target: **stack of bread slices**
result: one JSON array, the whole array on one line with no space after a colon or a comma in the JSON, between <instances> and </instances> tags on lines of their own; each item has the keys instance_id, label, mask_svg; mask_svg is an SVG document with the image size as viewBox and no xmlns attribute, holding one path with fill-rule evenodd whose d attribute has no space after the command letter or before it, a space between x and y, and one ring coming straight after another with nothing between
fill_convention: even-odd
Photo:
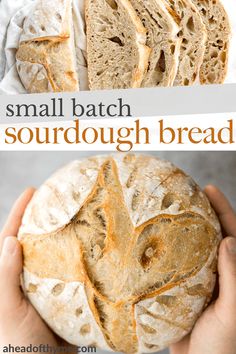
<instances>
[{"instance_id":1,"label":"stack of bread slices","mask_svg":"<svg viewBox=\"0 0 236 354\"><path fill-rule=\"evenodd\" d=\"M165 86L188 86L196 83L203 84L220 84L224 82L227 72L230 36L231 29L227 14L220 0L85 0L85 15L87 46L87 61L89 89L93 90L108 89L118 89ZM78 43L72 8L72 0L37 0L29 15L25 20L19 46L16 57L19 76L27 91L31 93L46 92L79 91L80 87L80 77L77 65L78 61L76 43Z\"/></svg>"}]
</instances>

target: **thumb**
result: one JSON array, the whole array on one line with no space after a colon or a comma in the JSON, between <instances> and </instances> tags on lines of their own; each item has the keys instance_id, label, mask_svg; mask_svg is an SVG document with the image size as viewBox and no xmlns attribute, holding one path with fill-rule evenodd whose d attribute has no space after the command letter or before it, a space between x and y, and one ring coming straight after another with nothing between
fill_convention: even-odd
<instances>
[{"instance_id":1,"label":"thumb","mask_svg":"<svg viewBox=\"0 0 236 354\"><path fill-rule=\"evenodd\" d=\"M21 246L18 240L14 237L7 237L4 242L2 253L0 259L0 311L14 311L20 305L23 296L20 287L20 277L22 270L22 253Z\"/></svg>"},{"instance_id":2,"label":"thumb","mask_svg":"<svg viewBox=\"0 0 236 354\"><path fill-rule=\"evenodd\" d=\"M234 321L236 314L236 238L232 237L226 237L221 243L219 253L219 285L220 289L219 293L219 297L216 303L217 308L220 312L221 318L228 320L233 319Z\"/></svg>"}]
</instances>

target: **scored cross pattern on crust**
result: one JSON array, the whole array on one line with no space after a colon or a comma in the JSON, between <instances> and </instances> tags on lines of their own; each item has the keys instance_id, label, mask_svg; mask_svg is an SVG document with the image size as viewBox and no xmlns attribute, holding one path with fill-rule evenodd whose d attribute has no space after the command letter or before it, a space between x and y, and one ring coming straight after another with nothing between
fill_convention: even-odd
<instances>
[{"instance_id":1,"label":"scored cross pattern on crust","mask_svg":"<svg viewBox=\"0 0 236 354\"><path fill-rule=\"evenodd\" d=\"M112 158L105 158L98 168L97 178L83 204L68 223L56 231L35 236L31 234L20 234L24 252L24 267L31 273L40 278L58 279L63 282L79 282L84 284L89 306L110 347L114 350L133 353L138 350L137 317L148 318L150 323L141 323L138 330L153 335L156 330L149 319L160 320L185 332L189 330L189 321L186 325L176 318L175 322L171 317L153 310L153 300L178 312L188 311L186 306L181 308L182 295L166 297L167 292L183 284L187 296L199 296L205 299L203 303L210 297L212 282L206 283L184 284L188 280L195 277L207 264L211 274L215 269L215 257L211 257L216 250L219 239L213 224L204 215L197 212L197 206L209 210L209 204L196 185L181 171L171 166L171 172L168 167L153 191L146 199L144 187L137 182L141 176L151 177L155 181L155 169L151 175L148 171L149 159L144 157L137 158L127 154L122 162L131 166L130 172L125 178L127 190L134 188L129 205L120 173L121 163ZM59 201L63 197L50 181L46 183ZM183 193L178 189L184 180L193 193L188 195L183 187ZM146 343L147 348L157 350L159 346ZM142 218L150 207L150 218ZM152 209L156 212L156 216L151 215ZM178 209L174 215L173 205ZM193 202L196 210L190 208Z\"/></svg>"}]
</instances>

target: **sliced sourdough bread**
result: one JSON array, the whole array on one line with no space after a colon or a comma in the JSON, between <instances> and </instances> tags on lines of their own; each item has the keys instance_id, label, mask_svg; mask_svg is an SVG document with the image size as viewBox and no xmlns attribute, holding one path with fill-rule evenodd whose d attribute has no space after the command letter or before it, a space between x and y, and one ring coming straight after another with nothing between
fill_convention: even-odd
<instances>
[{"instance_id":1,"label":"sliced sourdough bread","mask_svg":"<svg viewBox=\"0 0 236 354\"><path fill-rule=\"evenodd\" d=\"M138 15L147 31L147 44L152 50L149 60L148 69L142 83L142 87L168 86L172 85L177 72L180 42L177 35L179 28L176 22L166 8L165 3L159 0L130 0Z\"/></svg>"},{"instance_id":2,"label":"sliced sourdough bread","mask_svg":"<svg viewBox=\"0 0 236 354\"><path fill-rule=\"evenodd\" d=\"M149 56L151 50L146 44L146 30L141 22L129 0L86 0L87 46L88 69L89 85L90 89L111 89L134 88L140 87L147 69Z\"/></svg>"},{"instance_id":3,"label":"sliced sourdough bread","mask_svg":"<svg viewBox=\"0 0 236 354\"><path fill-rule=\"evenodd\" d=\"M202 65L200 71L200 84L220 84L224 82L227 72L228 63L229 45L230 40L231 28L228 16L222 4L219 0L192 0L195 5L198 9L201 15L205 25L207 29L207 36L206 47Z\"/></svg>"},{"instance_id":4,"label":"sliced sourdough bread","mask_svg":"<svg viewBox=\"0 0 236 354\"><path fill-rule=\"evenodd\" d=\"M59 1L53 0L38 0L32 9L31 12L24 22L23 31L20 40L19 48L16 55L17 67L20 78L27 91L30 93L72 91L78 91L79 87L76 69L72 16L71 0L65 0Z\"/></svg>"},{"instance_id":5,"label":"sliced sourdough bread","mask_svg":"<svg viewBox=\"0 0 236 354\"><path fill-rule=\"evenodd\" d=\"M179 86L185 86L192 85L198 79L199 75L200 66L201 66L205 50L206 36L206 28L196 6L192 2L191 0L165 0L169 6L177 15L180 28L179 37L181 40L181 45L180 52L178 69L177 74L175 78L174 85Z\"/></svg>"}]
</instances>

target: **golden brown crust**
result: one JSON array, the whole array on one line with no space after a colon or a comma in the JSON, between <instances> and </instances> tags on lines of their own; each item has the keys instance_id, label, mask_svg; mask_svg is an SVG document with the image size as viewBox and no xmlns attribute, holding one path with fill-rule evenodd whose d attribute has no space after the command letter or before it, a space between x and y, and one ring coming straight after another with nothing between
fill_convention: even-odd
<instances>
[{"instance_id":1,"label":"golden brown crust","mask_svg":"<svg viewBox=\"0 0 236 354\"><path fill-rule=\"evenodd\" d=\"M79 91L78 76L76 70L75 58L74 51L71 1L67 0L62 1L64 11L60 14L56 8L60 6L54 1L51 5L48 0L38 0L35 7L25 21L23 32L16 55L18 73L24 86L29 93L54 92ZM37 70L40 66L44 70Z\"/></svg>"},{"instance_id":2,"label":"golden brown crust","mask_svg":"<svg viewBox=\"0 0 236 354\"><path fill-rule=\"evenodd\" d=\"M191 285L191 279L196 279L205 267L209 273L208 278L215 270L215 264L211 258L215 259L219 238L218 232L206 216L212 213L209 203L196 185L180 170L172 167L172 172L164 174L158 189L166 191L162 198L162 210L159 215L152 217L141 224L136 225L132 222L130 212L124 197L124 191L120 178L117 161L111 157L107 157L99 169L97 179L90 193L83 203L80 209L67 225L55 232L36 237L32 234L20 234L24 253L24 265L28 271L42 278L51 278L66 282L78 282L84 283L90 309L108 344L113 350L129 353L137 352L139 345L137 331L140 327L147 332L153 332L152 325L141 325L135 314L137 304L142 317L144 311L150 316L149 310L141 310L139 304L157 298L159 302L165 301L165 294L180 287L184 287L186 296L202 298L203 304L208 301L211 291L211 285L204 284L200 275L199 283ZM170 326L174 326L183 333L191 328L191 317L186 324L155 314L153 318ZM142 175L146 173L150 158L139 157L142 167ZM126 185L130 188L135 181L137 170L131 168L132 174L128 179ZM171 213L170 204L175 204L177 199L179 206L178 214ZM134 160L129 155L123 159L125 164L132 164ZM181 315L184 319L184 311L181 307ZM197 210L190 211L193 204ZM178 305L174 307L178 314ZM204 210L203 214L198 212Z\"/></svg>"}]
</instances>

